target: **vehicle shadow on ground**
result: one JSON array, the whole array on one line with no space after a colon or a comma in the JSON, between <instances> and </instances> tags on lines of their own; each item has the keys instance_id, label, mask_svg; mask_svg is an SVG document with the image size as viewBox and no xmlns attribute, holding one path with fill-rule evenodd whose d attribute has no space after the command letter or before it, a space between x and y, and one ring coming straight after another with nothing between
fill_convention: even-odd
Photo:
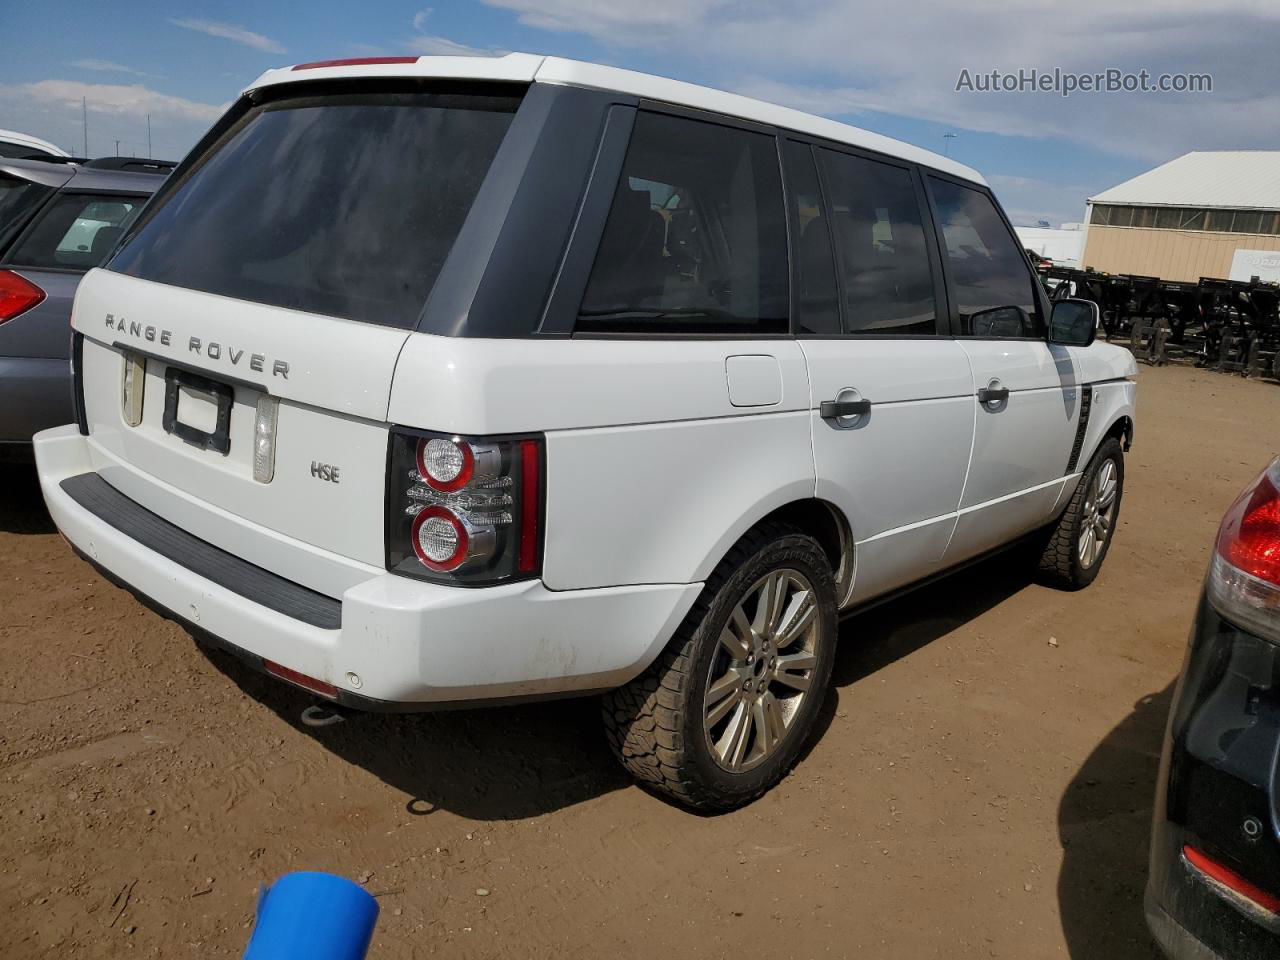
<instances>
[{"instance_id":1,"label":"vehicle shadow on ground","mask_svg":"<svg viewBox=\"0 0 1280 960\"><path fill-rule=\"evenodd\" d=\"M299 716L316 698L259 673L224 652L205 649L212 663L250 696L344 760L361 767L412 798L406 806L411 813L427 815L440 808L476 820L520 819L544 814L632 785L604 742L597 698L549 701L516 706L416 714L357 714L342 724L318 729L304 725ZM835 687L847 687L961 625L1030 584L1034 563L1017 553L993 559L844 622L834 672ZM838 693L828 696L810 747L822 736L835 714Z\"/></svg>"},{"instance_id":2,"label":"vehicle shadow on ground","mask_svg":"<svg viewBox=\"0 0 1280 960\"><path fill-rule=\"evenodd\" d=\"M317 702L315 697L260 674L226 652L203 648L213 664L250 696L342 759L363 768L411 798L405 806L412 815L429 815L439 808L475 820L508 820L539 816L628 786L630 781L611 754L603 738L599 701L595 698L566 699L514 706L413 714L356 714L333 727L309 728L300 719L303 709Z\"/></svg>"},{"instance_id":3,"label":"vehicle shadow on ground","mask_svg":"<svg viewBox=\"0 0 1280 960\"><path fill-rule=\"evenodd\" d=\"M1162 956L1146 928L1142 900L1148 865L1149 837L1159 759L1173 688L1173 684L1138 701L1131 712L1090 754L1064 793L1057 816L1064 857L1058 884L1060 914L1070 956L1076 960L1095 960L1112 957L1139 960L1158 960Z\"/></svg>"},{"instance_id":4,"label":"vehicle shadow on ground","mask_svg":"<svg viewBox=\"0 0 1280 960\"><path fill-rule=\"evenodd\" d=\"M45 506L34 465L5 463L0 465L0 515L0 532L20 534L45 534L57 532Z\"/></svg>"}]
</instances>

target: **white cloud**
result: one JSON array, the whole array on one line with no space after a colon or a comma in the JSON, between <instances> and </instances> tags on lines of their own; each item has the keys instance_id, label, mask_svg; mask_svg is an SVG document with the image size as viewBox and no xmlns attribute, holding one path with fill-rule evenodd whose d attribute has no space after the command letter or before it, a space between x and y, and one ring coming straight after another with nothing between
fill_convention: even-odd
<instances>
[{"instance_id":1,"label":"white cloud","mask_svg":"<svg viewBox=\"0 0 1280 960\"><path fill-rule=\"evenodd\" d=\"M915 117L959 129L1019 136L1060 138L1145 160L1162 160L1190 149L1270 147L1280 114L1280 90L1274 78L1274 50L1280 37L1280 5L1271 0L1150 0L1138 10L1119 8L1110 0L1078 0L1066 11L1057 0L1026 0L1012 9L1004 0L919 0L911 5L867 3L862 0L809 0L783 5L765 0L651 0L635 4L602 4L594 0L483 0L490 5L513 11L524 25L590 36L613 49L643 50L665 73L709 82L804 109L839 115L878 112ZM1056 67L1081 73L1107 69L1211 73L1215 82L1213 94L1079 94L1067 100L1053 94L956 93L955 87L961 68L972 72Z\"/></svg>"},{"instance_id":2,"label":"white cloud","mask_svg":"<svg viewBox=\"0 0 1280 960\"><path fill-rule=\"evenodd\" d=\"M445 37L426 34L419 34L412 37L407 43L407 47L414 52L427 55L464 56L495 56L502 55L500 51L472 47L449 39Z\"/></svg>"},{"instance_id":3,"label":"white cloud","mask_svg":"<svg viewBox=\"0 0 1280 960\"><path fill-rule=\"evenodd\" d=\"M0 111L10 126L47 139L78 155L84 150L83 103L87 106L89 155L102 155L114 152L117 139L122 153L145 155L147 143L147 115L151 116L153 155L178 160L225 110L227 106L204 103L155 91L141 84L102 84L50 79L26 84L0 85Z\"/></svg>"},{"instance_id":4,"label":"white cloud","mask_svg":"<svg viewBox=\"0 0 1280 960\"><path fill-rule=\"evenodd\" d=\"M267 53L286 53L285 48L274 40L239 26L196 18L171 18L169 22L175 26L235 42Z\"/></svg>"},{"instance_id":5,"label":"white cloud","mask_svg":"<svg viewBox=\"0 0 1280 960\"><path fill-rule=\"evenodd\" d=\"M139 84L131 85L97 84L51 79L32 83L0 87L0 97L8 99L24 97L36 104L81 110L82 100L97 112L125 115L165 117L212 123L224 112L225 106L203 103L157 92Z\"/></svg>"},{"instance_id":6,"label":"white cloud","mask_svg":"<svg viewBox=\"0 0 1280 960\"><path fill-rule=\"evenodd\" d=\"M138 70L129 66L111 61L89 58L73 61L69 65L81 69L102 72L114 72L127 74L135 76L152 78L157 75Z\"/></svg>"},{"instance_id":7,"label":"white cloud","mask_svg":"<svg viewBox=\"0 0 1280 960\"><path fill-rule=\"evenodd\" d=\"M433 13L433 8L424 8L416 13L411 21L415 33L405 44L406 48L418 54L450 56L499 56L507 51L473 47L450 39L446 37L422 32Z\"/></svg>"}]
</instances>

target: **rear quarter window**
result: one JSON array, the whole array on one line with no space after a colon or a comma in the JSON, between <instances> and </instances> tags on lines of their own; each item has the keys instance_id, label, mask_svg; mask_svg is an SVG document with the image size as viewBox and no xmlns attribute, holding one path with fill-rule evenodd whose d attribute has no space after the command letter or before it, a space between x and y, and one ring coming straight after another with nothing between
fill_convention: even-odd
<instances>
[{"instance_id":1,"label":"rear quarter window","mask_svg":"<svg viewBox=\"0 0 1280 960\"><path fill-rule=\"evenodd\" d=\"M414 92L372 92L315 96L286 96L249 109L179 181L170 184L110 265L112 271L172 285L319 314L403 328L414 326L518 107L519 96Z\"/></svg>"}]
</instances>

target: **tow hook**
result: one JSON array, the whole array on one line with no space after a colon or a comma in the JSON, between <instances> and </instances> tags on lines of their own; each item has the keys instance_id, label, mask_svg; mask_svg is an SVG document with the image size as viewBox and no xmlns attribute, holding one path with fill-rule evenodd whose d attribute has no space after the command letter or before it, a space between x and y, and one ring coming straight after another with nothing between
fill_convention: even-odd
<instances>
[{"instance_id":1,"label":"tow hook","mask_svg":"<svg viewBox=\"0 0 1280 960\"><path fill-rule=\"evenodd\" d=\"M301 712L300 719L304 725L315 728L333 726L341 723L349 717L349 712L335 704L317 704L310 705Z\"/></svg>"}]
</instances>

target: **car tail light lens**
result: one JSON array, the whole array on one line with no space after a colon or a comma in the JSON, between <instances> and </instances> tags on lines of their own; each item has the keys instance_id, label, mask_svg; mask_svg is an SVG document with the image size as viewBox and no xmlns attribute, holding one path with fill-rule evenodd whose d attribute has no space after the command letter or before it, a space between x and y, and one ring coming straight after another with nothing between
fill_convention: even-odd
<instances>
[{"instance_id":1,"label":"car tail light lens","mask_svg":"<svg viewBox=\"0 0 1280 960\"><path fill-rule=\"evenodd\" d=\"M387 570L427 580L475 586L536 577L540 572L544 496L543 441L541 437L476 438L394 429L390 437L387 550Z\"/></svg>"},{"instance_id":2,"label":"car tail light lens","mask_svg":"<svg viewBox=\"0 0 1280 960\"><path fill-rule=\"evenodd\" d=\"M1280 642L1280 458L1276 458L1229 508L1220 527L1207 583L1208 598L1217 610L1236 625L1269 640Z\"/></svg>"},{"instance_id":3,"label":"car tail light lens","mask_svg":"<svg viewBox=\"0 0 1280 960\"><path fill-rule=\"evenodd\" d=\"M1226 866L1217 862L1190 845L1184 845L1183 856L1190 865L1203 875L1235 894L1246 899L1256 906L1272 914L1280 914L1280 898L1259 888Z\"/></svg>"},{"instance_id":4,"label":"car tail light lens","mask_svg":"<svg viewBox=\"0 0 1280 960\"><path fill-rule=\"evenodd\" d=\"M0 324L14 318L40 303L46 296L45 291L18 274L7 270L0 270Z\"/></svg>"}]
</instances>

